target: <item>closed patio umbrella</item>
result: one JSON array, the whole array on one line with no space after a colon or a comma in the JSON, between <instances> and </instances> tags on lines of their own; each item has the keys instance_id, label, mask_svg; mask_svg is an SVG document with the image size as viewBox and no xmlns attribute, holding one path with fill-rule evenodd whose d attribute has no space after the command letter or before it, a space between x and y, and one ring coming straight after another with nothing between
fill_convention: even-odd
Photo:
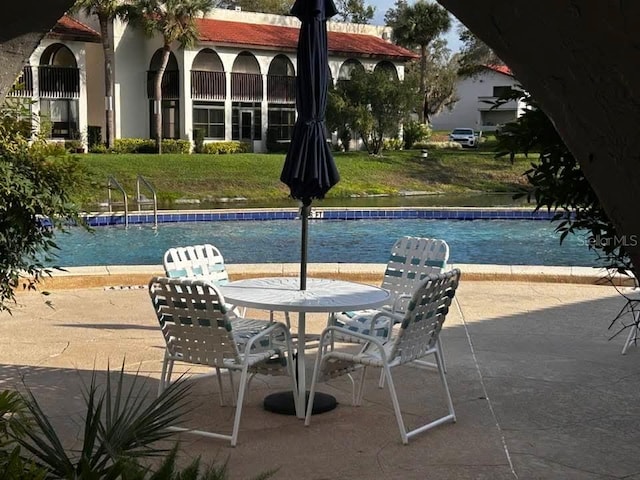
<instances>
[{"instance_id":1,"label":"closed patio umbrella","mask_svg":"<svg viewBox=\"0 0 640 480\"><path fill-rule=\"evenodd\" d=\"M301 20L301 25L297 49L296 103L298 115L294 128L291 142L280 177L282 182L289 186L292 198L302 201L301 218L302 223L300 289L306 290L308 219L312 201L321 198L339 181L339 175L328 144L324 122L327 103L327 91L329 78L326 23L327 19L336 14L337 10L332 0L296 0L291 13Z\"/></svg>"}]
</instances>

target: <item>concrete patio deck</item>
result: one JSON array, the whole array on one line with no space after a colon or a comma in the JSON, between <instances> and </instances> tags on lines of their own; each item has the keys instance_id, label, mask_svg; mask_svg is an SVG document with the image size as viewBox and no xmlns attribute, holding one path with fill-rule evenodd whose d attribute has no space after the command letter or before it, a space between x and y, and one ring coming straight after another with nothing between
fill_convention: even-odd
<instances>
[{"instance_id":1,"label":"concrete patio deck","mask_svg":"<svg viewBox=\"0 0 640 480\"><path fill-rule=\"evenodd\" d=\"M457 415L457 423L443 425L412 439L407 447L401 444L387 389L376 388L377 372L371 372L363 407L350 407L350 383L344 378L322 386L322 390L338 396L338 409L315 417L307 429L299 419L263 412L260 401L266 393L287 387L287 379L255 379L243 414L238 447L232 449L226 442L185 435L180 436L183 458L202 455L205 460L229 461L230 479L250 478L264 470L278 468L275 479L615 479L640 479L640 350L632 346L626 356L620 355L625 333L610 341L609 322L625 302L612 287L563 283L484 282L465 280L464 271L455 306L450 312L442 335L448 369L447 375ZM34 292L20 294L12 315L0 313L0 389L9 388L24 381L70 439L81 430L78 414L82 411L81 380L86 380L93 367L104 371L108 362L117 370L123 361L128 372L141 371L155 392L164 346L145 288L101 288L55 289L46 297ZM436 372L406 367L394 372L407 425L446 411ZM234 409L218 406L216 382L204 377L194 382L194 405L188 425L230 430ZM320 332L325 317L315 316L310 330Z\"/></svg>"}]
</instances>

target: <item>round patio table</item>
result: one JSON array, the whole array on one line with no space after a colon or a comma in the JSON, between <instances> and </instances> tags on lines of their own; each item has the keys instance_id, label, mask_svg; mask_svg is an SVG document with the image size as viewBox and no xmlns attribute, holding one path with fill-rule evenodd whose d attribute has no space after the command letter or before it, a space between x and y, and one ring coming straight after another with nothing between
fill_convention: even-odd
<instances>
[{"instance_id":1,"label":"round patio table","mask_svg":"<svg viewBox=\"0 0 640 480\"><path fill-rule=\"evenodd\" d=\"M240 306L272 311L298 312L298 337L297 368L298 392L279 392L266 397L264 403L265 409L279 413L296 414L300 418L304 418L306 401L305 351L304 347L306 340L306 313L329 313L367 309L388 303L390 292L378 287L354 282L328 279L308 278L306 290L300 290L300 282L298 277L270 277L234 281L220 287L226 302ZM319 413L333 409L337 405L334 397L322 394L314 404L313 413Z\"/></svg>"}]
</instances>

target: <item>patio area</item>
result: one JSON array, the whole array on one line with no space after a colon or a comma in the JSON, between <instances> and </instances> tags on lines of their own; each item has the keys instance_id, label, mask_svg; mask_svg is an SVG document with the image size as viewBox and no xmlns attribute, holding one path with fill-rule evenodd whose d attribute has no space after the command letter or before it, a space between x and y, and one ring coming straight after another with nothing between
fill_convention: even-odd
<instances>
[{"instance_id":1,"label":"patio area","mask_svg":"<svg viewBox=\"0 0 640 480\"><path fill-rule=\"evenodd\" d=\"M640 403L638 399L640 376L640 350L633 345L626 356L620 355L625 333L609 342L608 324L625 302L612 287L558 283L465 281L464 274L442 336L448 372L447 376L457 415L457 424L445 424L412 439L407 447L401 444L387 388L377 389L378 371L370 371L362 407L350 407L351 387L347 377L322 385L321 390L337 396L338 409L314 417L307 429L299 419L265 412L260 406L264 395L288 387L288 378L258 377L253 381L241 424L238 446L232 449L227 442L184 434L179 437L184 459L199 455L206 461L229 459L230 479L245 479L277 467L276 479L542 479L640 479L640 459L636 453L640 440ZM12 315L0 313L0 388L8 388L24 380L53 419L72 440L83 426L77 414L83 410L81 382L88 379L92 368L118 370L124 359L126 371L148 377L149 388L155 393L165 346L145 287L56 289L47 297L34 292L20 293ZM407 425L425 415L441 416L446 409L436 371L402 367L393 373ZM218 406L217 383L209 377L195 381L193 411L188 414L188 426L231 430L234 408ZM312 315L307 330L318 333L325 325L326 315Z\"/></svg>"}]
</instances>

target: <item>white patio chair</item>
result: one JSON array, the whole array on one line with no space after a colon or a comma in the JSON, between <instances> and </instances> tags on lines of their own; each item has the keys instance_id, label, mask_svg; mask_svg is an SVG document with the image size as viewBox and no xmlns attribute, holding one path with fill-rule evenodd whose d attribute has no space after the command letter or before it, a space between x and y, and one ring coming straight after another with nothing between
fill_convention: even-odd
<instances>
[{"instance_id":1,"label":"white patio chair","mask_svg":"<svg viewBox=\"0 0 640 480\"><path fill-rule=\"evenodd\" d=\"M166 347L159 387L159 394L170 384L174 362L179 361L194 364L211 366L216 370L220 392L220 400L223 405L222 387L220 377L221 369L241 372L237 397L235 418L231 435L177 427L171 427L176 430L216 438L230 440L232 446L236 446L245 392L252 376L257 373L271 375L289 375L292 380L292 388L296 392L296 381L292 366L292 343L289 331L284 324L276 322L258 321L267 324L257 334L245 339L246 345L243 352L239 347L233 328L235 321L230 321L222 294L212 282L182 278L172 279L154 276L149 283L149 293L166 343ZM261 348L252 348L260 343Z\"/></svg>"},{"instance_id":2,"label":"white patio chair","mask_svg":"<svg viewBox=\"0 0 640 480\"><path fill-rule=\"evenodd\" d=\"M381 368L388 385L402 441L405 445L409 438L417 434L449 421L456 422L455 413L443 368L441 355L437 345L438 338L459 282L460 272L457 268L445 273L429 275L414 292L405 313L401 318L391 313L402 323L397 333L390 341L384 342L378 337L350 331L341 327L331 326L324 330L321 337L311 385L308 405L312 405L318 382L351 373L358 369L362 369L360 382L357 393L354 392L354 405L360 405L362 401L366 368L371 367ZM428 355L434 355L441 382L445 392L448 406L448 414L438 419L407 432L402 416L392 376L391 369L423 358ZM365 348L357 353L351 353L324 348L332 342L331 337L336 333L343 333L356 336L365 343ZM308 406L304 425L309 425L312 411Z\"/></svg>"},{"instance_id":3,"label":"white patio chair","mask_svg":"<svg viewBox=\"0 0 640 480\"><path fill-rule=\"evenodd\" d=\"M164 253L163 262L166 276L170 278L179 278L181 277L203 279L211 281L218 285L224 285L229 283L229 276L224 263L224 259L219 249L211 244L198 245L175 247L169 249ZM246 314L246 309L238 309L232 306L232 311L236 316L242 317ZM290 328L290 319L287 311L285 314L285 322ZM270 320L274 322L274 312L269 312Z\"/></svg>"},{"instance_id":4,"label":"white patio chair","mask_svg":"<svg viewBox=\"0 0 640 480\"><path fill-rule=\"evenodd\" d=\"M378 337L387 341L391 336L393 325L393 316L386 313L402 315L406 310L409 301L414 291L428 275L441 273L445 270L449 255L449 246L444 240L438 239L404 236L397 240L392 248L382 281L381 288L388 290L391 294L390 303L378 309L373 309L351 312L342 312L335 315L329 320L330 324L342 327L350 331ZM357 337L349 335L336 335L336 341L359 342ZM440 351L444 370L446 372L441 340L438 339L437 347ZM419 361L424 366L435 367L435 363ZM385 377L381 376L379 386L383 387Z\"/></svg>"}]
</instances>

